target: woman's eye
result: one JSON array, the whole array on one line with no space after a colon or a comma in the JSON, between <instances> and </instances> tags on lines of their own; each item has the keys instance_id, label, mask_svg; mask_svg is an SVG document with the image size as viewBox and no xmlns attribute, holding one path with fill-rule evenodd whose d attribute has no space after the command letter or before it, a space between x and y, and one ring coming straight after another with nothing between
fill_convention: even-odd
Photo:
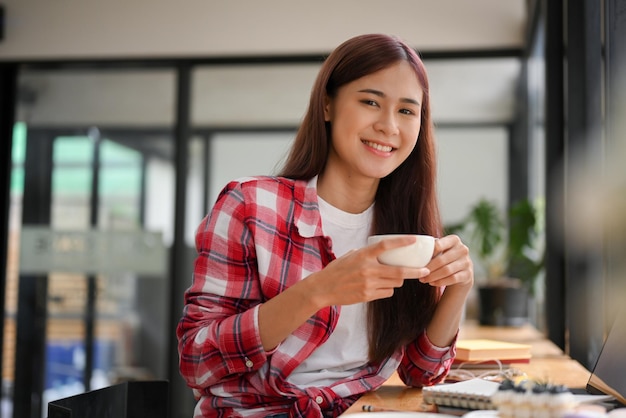
<instances>
[{"instance_id":1,"label":"woman's eye","mask_svg":"<svg viewBox=\"0 0 626 418\"><path fill-rule=\"evenodd\" d=\"M367 99L366 99L361 102L363 103L370 106L376 106L378 105L376 101Z\"/></svg>"},{"instance_id":2,"label":"woman's eye","mask_svg":"<svg viewBox=\"0 0 626 418\"><path fill-rule=\"evenodd\" d=\"M400 113L408 115L412 115L415 113L411 110L409 109L402 109L401 108Z\"/></svg>"}]
</instances>

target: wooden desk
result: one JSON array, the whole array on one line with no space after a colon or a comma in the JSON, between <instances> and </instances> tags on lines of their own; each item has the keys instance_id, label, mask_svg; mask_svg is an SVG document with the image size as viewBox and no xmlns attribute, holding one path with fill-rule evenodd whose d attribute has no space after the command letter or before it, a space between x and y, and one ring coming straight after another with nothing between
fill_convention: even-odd
<instances>
[{"instance_id":1,"label":"wooden desk","mask_svg":"<svg viewBox=\"0 0 626 418\"><path fill-rule=\"evenodd\" d=\"M459 338L465 339L474 338L484 338L531 344L532 357L530 362L510 365L523 372L530 378L573 387L585 387L590 374L581 364L565 355L558 347L548 340L537 330L529 325L517 328L509 327L483 327L473 323L465 323L460 331ZM421 412L434 412L434 406L423 404L421 389L407 387L395 373L385 384L376 390L368 393L363 396L343 414L346 415L361 412L364 405L371 405L375 407L395 410Z\"/></svg>"}]
</instances>

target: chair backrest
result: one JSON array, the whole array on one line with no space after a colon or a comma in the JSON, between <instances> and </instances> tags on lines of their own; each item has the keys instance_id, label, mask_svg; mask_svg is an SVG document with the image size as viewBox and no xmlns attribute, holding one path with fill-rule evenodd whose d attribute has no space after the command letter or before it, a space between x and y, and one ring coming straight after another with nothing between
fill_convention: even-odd
<instances>
[{"instance_id":1,"label":"chair backrest","mask_svg":"<svg viewBox=\"0 0 626 418\"><path fill-rule=\"evenodd\" d=\"M168 418L169 412L169 386L167 381L130 381L53 401L48 404L48 418L142 418L146 417L157 418Z\"/></svg>"}]
</instances>

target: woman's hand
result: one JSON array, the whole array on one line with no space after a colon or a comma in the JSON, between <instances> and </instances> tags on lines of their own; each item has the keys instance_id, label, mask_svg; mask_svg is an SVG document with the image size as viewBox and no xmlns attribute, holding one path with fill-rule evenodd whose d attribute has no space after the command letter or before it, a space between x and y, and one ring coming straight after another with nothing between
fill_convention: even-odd
<instances>
[{"instance_id":1,"label":"woman's hand","mask_svg":"<svg viewBox=\"0 0 626 418\"><path fill-rule=\"evenodd\" d=\"M395 288L401 287L405 279L415 279L432 275L431 271L427 268L416 268L392 266L381 264L377 259L380 254L389 249L405 246L414 242L415 238L407 236L382 241L357 250L353 250L331 262L322 270L309 276L312 295L319 300L320 307L334 305L346 305L378 299L392 297Z\"/></svg>"},{"instance_id":2,"label":"woman's hand","mask_svg":"<svg viewBox=\"0 0 626 418\"><path fill-rule=\"evenodd\" d=\"M473 264L469 254L469 249L461 240L457 235L449 235L436 240L435 245L434 256L426 267L430 270L430 274L420 278L420 282L429 284L433 286L457 286L471 288L474 281Z\"/></svg>"},{"instance_id":3,"label":"woman's hand","mask_svg":"<svg viewBox=\"0 0 626 418\"><path fill-rule=\"evenodd\" d=\"M469 255L469 248L455 235L450 235L436 240L435 249L435 255L427 266L430 270L430 274L420 279L421 282L440 287L445 287L432 318L425 332L433 344L440 347L448 347L453 341L458 332L464 309L466 299L473 285L474 278L472 261Z\"/></svg>"}]
</instances>

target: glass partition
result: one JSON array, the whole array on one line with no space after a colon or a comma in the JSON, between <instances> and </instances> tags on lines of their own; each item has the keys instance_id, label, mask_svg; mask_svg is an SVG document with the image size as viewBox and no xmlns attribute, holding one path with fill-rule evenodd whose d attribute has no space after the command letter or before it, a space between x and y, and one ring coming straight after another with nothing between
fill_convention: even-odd
<instances>
[{"instance_id":1,"label":"glass partition","mask_svg":"<svg viewBox=\"0 0 626 418\"><path fill-rule=\"evenodd\" d=\"M172 135L175 71L171 69L112 69L60 70L24 70L19 77L20 87L31 92L30 100L18 103L13 160L10 242L10 251L17 255L9 260L6 324L4 340L3 402L6 416L12 411L17 416L46 416L49 401L131 379L167 379L169 340L169 248L172 242L174 192L174 144ZM49 189L49 194L29 194L30 183L20 182L38 162L27 157L37 155L39 149L52 151L50 171L38 187ZM29 287L32 279L33 286L45 285L45 294L34 292L46 307L38 311L15 289ZM49 223L35 225L20 217L26 207L38 207L50 213ZM45 337L30 338L28 321L45 322ZM19 374L31 373L37 367L43 382L27 380L31 385L14 385L13 381L23 381ZM16 368L28 358L32 364ZM17 350L16 341L28 341Z\"/></svg>"}]
</instances>

